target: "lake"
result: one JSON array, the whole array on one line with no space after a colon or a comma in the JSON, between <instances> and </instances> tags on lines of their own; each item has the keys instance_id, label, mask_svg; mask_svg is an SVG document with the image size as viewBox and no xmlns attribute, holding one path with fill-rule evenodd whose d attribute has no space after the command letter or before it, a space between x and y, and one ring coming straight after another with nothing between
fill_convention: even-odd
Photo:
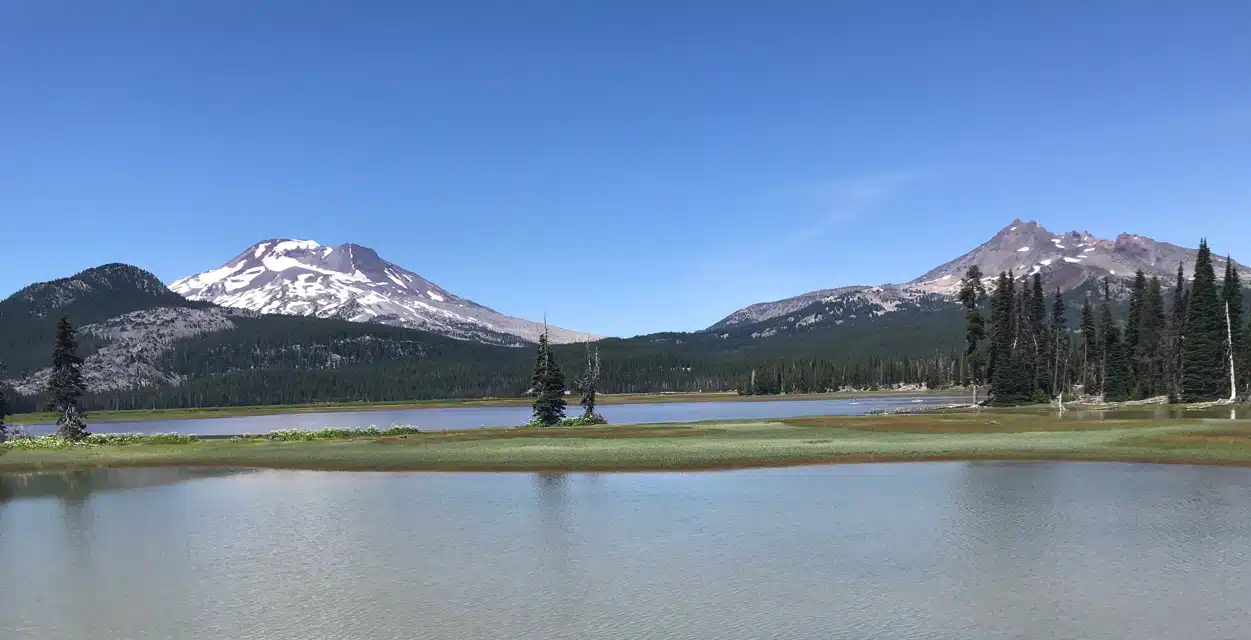
<instances>
[{"instance_id":1,"label":"lake","mask_svg":"<svg viewBox=\"0 0 1251 640\"><path fill-rule=\"evenodd\" d=\"M1228 638L1251 636L1251 499L1251 470L1097 463L916 463L815 467L707 473L567 474L446 474L144 469L0 476L0 637L19 639L133 638L251 638L304 640L352 638L615 639L923 638L960 640L985 637Z\"/></svg>"},{"instance_id":2,"label":"lake","mask_svg":"<svg viewBox=\"0 0 1251 640\"><path fill-rule=\"evenodd\" d=\"M424 430L439 430L515 426L523 424L531 418L530 407L457 407L397 410L355 411L196 419L162 420L89 424L92 433L184 433L208 436L265 433L280 429L318 429L326 427L385 427L394 424L414 425ZM637 424L712 420L761 419L819 415L860 414L877 409L949 404L961 400L937 396L865 397L854 400L842 399L618 404L597 406L597 411L613 424ZM25 425L26 432L36 434L52 433L55 429L54 424ZM570 416L579 414L582 408L572 405L569 411Z\"/></svg>"}]
</instances>

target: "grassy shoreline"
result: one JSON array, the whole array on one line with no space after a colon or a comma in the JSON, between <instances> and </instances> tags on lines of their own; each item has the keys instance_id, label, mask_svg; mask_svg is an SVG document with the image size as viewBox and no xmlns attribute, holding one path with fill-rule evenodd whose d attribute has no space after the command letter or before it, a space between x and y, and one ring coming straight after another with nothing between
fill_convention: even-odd
<instances>
[{"instance_id":1,"label":"grassy shoreline","mask_svg":"<svg viewBox=\"0 0 1251 640\"><path fill-rule=\"evenodd\" d=\"M392 402L329 403L173 409L105 410L88 412L89 423L134 422L158 420L199 419L314 413L325 413L470 407L529 407L533 399L520 397L516 398L484 398L450 399ZM942 391L887 391L882 391L779 395L775 396L741 396L733 392L634 394L601 394L598 401L601 405L678 403L693 402L759 402L773 400L812 400L845 399L853 397L907 397L944 396L962 393L962 390ZM55 422L57 416L51 412L13 414L6 421L14 425L29 425Z\"/></svg>"},{"instance_id":2,"label":"grassy shoreline","mask_svg":"<svg viewBox=\"0 0 1251 640\"><path fill-rule=\"evenodd\" d=\"M1251 466L1251 421L1203 419L1065 419L1027 414L967 412L936 415L872 416L834 416L758 421L536 429L484 429L322 439L313 441L207 440L186 444L103 445L56 450L8 450L0 455L0 472L52 471L131 467L204 467L372 471L514 471L545 472L690 471L848 463L970 460L1096 461Z\"/></svg>"}]
</instances>

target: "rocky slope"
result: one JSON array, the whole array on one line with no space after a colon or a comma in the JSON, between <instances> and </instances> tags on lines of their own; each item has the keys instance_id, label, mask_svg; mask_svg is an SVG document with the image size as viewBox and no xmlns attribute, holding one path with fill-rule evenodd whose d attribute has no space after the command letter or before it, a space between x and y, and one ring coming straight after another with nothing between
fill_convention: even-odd
<instances>
[{"instance_id":1,"label":"rocky slope","mask_svg":"<svg viewBox=\"0 0 1251 640\"><path fill-rule=\"evenodd\" d=\"M182 307L162 307L131 312L99 323L89 324L78 328L78 335L100 339L106 344L84 359L82 371L84 384L90 393L137 389L151 386L174 385L181 383L184 376L160 368L161 357L176 340L235 328L228 311L220 308L197 309ZM4 382L19 393L29 395L42 392L52 371L50 367Z\"/></svg>"},{"instance_id":2,"label":"rocky slope","mask_svg":"<svg viewBox=\"0 0 1251 640\"><path fill-rule=\"evenodd\" d=\"M207 301L226 307L246 309L263 313L309 316L386 324L430 331L455 338L497 344L519 345L522 341L536 341L545 324L513 317L453 294L417 274L379 257L374 250L351 243L330 248L308 240L272 239L257 243L219 268L176 280L169 288L192 300ZM570 343L600 337L551 326L549 335L553 343Z\"/></svg>"}]
</instances>

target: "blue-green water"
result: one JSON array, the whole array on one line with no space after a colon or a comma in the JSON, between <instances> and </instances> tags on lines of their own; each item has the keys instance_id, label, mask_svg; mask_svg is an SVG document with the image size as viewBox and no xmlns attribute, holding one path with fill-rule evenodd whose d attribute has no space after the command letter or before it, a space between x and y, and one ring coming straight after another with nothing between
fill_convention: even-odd
<instances>
[{"instance_id":1,"label":"blue-green water","mask_svg":"<svg viewBox=\"0 0 1251 640\"><path fill-rule=\"evenodd\" d=\"M90 638L254 638L303 640L358 638L615 639L930 638L1241 638L1251 636L1251 499L1251 470L1174 466L1062 463L923 463L864 465L709 473L569 475L128 470L0 477L0 638L48 640Z\"/></svg>"}]
</instances>

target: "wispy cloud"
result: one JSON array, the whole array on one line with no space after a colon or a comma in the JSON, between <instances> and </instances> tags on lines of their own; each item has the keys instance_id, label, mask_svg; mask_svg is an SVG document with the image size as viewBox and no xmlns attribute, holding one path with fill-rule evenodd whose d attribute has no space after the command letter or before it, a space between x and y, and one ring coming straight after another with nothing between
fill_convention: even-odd
<instances>
[{"instance_id":1,"label":"wispy cloud","mask_svg":"<svg viewBox=\"0 0 1251 640\"><path fill-rule=\"evenodd\" d=\"M876 213L892 199L908 189L935 178L934 173L914 170L897 170L833 179L815 183L790 185L771 190L762 195L753 214L752 234L736 243L710 246L689 261L686 272L666 284L670 291L683 290L682 304L690 306L708 325L737 308L753 303L796 295L812 289L863 283L846 281L843 277L855 277L823 264L814 270L811 260L797 260L798 250L804 245L830 236L839 226Z\"/></svg>"},{"instance_id":2,"label":"wispy cloud","mask_svg":"<svg viewBox=\"0 0 1251 640\"><path fill-rule=\"evenodd\" d=\"M837 226L860 218L870 213L900 191L932 177L931 173L913 170L897 170L887 172L837 179L811 184L786 186L766 195L766 209L770 219L786 230L773 240L779 244L790 245L821 237Z\"/></svg>"}]
</instances>

